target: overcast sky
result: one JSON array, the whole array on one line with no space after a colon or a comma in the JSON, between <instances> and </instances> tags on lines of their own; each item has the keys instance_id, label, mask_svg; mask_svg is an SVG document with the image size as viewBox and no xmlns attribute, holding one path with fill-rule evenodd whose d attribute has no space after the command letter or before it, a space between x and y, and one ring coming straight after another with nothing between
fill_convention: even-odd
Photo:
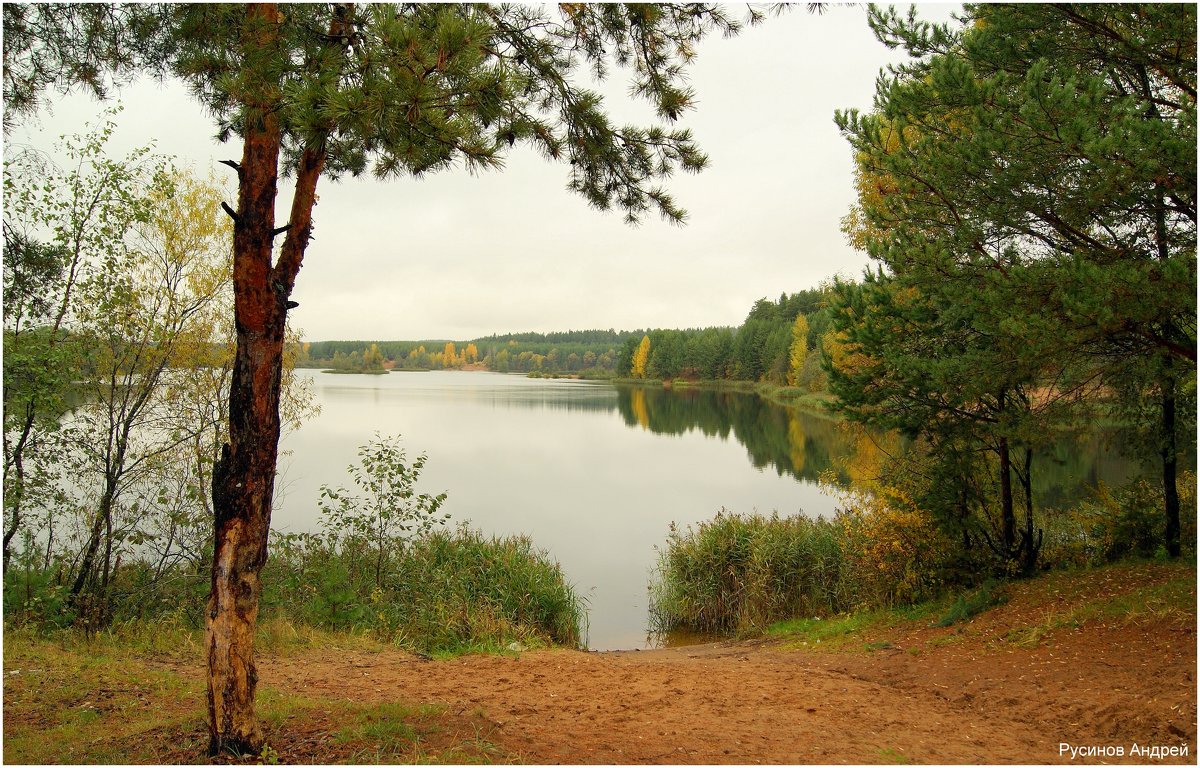
<instances>
[{"instance_id":1,"label":"overcast sky","mask_svg":"<svg viewBox=\"0 0 1200 768\"><path fill-rule=\"evenodd\" d=\"M686 226L672 225L650 216L637 228L624 224L619 211L599 212L566 190L567 168L519 148L509 156L505 169L473 177L459 168L422 179L320 181L314 233L293 297L301 306L290 315L307 339L469 339L494 333L601 328L675 328L741 324L754 300L813 287L836 274L858 276L868 260L847 245L838 225L853 201L851 151L832 121L835 109L870 107L878 72L902 56L874 40L861 7L834 7L819 17L799 10L743 31L737 38L704 40L691 73L699 108L683 117L711 162L702 174L674 176L666 185L689 214ZM240 144L215 142L213 124L180 84L145 82L125 88L118 96L125 107L112 148L118 155L153 140L157 149L204 173L214 165L232 183L232 172L216 161L240 157ZM85 96L68 96L34 122L15 128L7 140L49 150L53 138L94 121L102 105ZM917 6L923 18L945 21L958 5ZM649 116L649 108L613 104L619 122ZM277 209L283 222L291 191L283 186ZM605 90L619 97L625 90L617 84Z\"/></svg>"}]
</instances>

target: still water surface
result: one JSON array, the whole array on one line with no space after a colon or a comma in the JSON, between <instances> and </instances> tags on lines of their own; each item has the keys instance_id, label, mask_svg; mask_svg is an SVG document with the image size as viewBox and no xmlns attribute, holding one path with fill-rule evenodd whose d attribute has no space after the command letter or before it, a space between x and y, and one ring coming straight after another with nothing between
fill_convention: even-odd
<instances>
[{"instance_id":1,"label":"still water surface","mask_svg":"<svg viewBox=\"0 0 1200 768\"><path fill-rule=\"evenodd\" d=\"M319 486L352 485L345 469L373 434L398 435L411 456L424 452L430 456L419 485L422 492L449 494L442 510L490 535L527 534L556 560L589 607L588 647L599 650L646 648L653 642L647 636L647 584L671 522L684 526L712 518L722 507L737 512L832 515L836 503L817 484L819 475L862 448L834 421L775 406L752 395L619 387L606 383L538 379L484 372L432 372L363 376L301 371L297 375L310 377L320 414L283 438L274 528L292 531L317 530ZM1134 468L1092 445L1064 451L1057 461L1046 462L1054 476L1042 496L1069 498L1083 484L1122 481Z\"/></svg>"}]
</instances>

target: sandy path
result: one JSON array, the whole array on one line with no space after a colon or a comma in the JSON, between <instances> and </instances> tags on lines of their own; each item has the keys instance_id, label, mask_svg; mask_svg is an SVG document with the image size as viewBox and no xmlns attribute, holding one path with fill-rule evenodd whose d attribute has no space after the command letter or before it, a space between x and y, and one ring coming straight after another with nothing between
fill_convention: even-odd
<instances>
[{"instance_id":1,"label":"sandy path","mask_svg":"<svg viewBox=\"0 0 1200 768\"><path fill-rule=\"evenodd\" d=\"M599 654L563 651L525 653L520 658L474 657L431 663L399 652L262 660L262 678L287 691L360 701L402 700L443 704L455 712L479 713L497 727L489 738L527 763L774 763L883 762L960 763L1059 762L1058 745L1065 729L1087 736L1068 722L1077 715L1059 705L1076 694L1030 668L1029 681L1000 657L977 660L1007 680L999 698L987 684L970 691L971 662L949 665L934 657L914 658L901 652L868 654L811 654L752 644L728 644L652 652ZM1045 718L1029 717L1028 697ZM1059 689L1053 696L1046 689L1047 682Z\"/></svg>"},{"instance_id":2,"label":"sandy path","mask_svg":"<svg viewBox=\"0 0 1200 768\"><path fill-rule=\"evenodd\" d=\"M725 643L645 652L592 653L564 650L526 652L517 657L475 656L432 662L396 650L377 653L324 650L260 659L260 682L286 692L358 702L438 703L512 759L526 763L803 763L958 763L1153 762L1132 747L1187 747L1187 753L1166 761L1195 765L1197 724L1197 626L1194 612L1174 610L1151 590L1159 607L1126 614L1087 611L1139 586L1165 583L1176 571L1141 565L1084 572L1013 589L1012 599L965 624L941 629L916 621L853 638L839 651L788 648L772 642ZM1121 747L1125 758L1094 755L1073 760L1059 751L1063 742L1079 747Z\"/></svg>"}]
</instances>

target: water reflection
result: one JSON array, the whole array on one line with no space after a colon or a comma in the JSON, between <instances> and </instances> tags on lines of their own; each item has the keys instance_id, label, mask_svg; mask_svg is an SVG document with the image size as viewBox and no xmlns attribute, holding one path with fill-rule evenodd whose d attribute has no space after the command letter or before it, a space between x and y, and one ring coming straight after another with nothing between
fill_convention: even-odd
<instances>
[{"instance_id":1,"label":"water reflection","mask_svg":"<svg viewBox=\"0 0 1200 768\"><path fill-rule=\"evenodd\" d=\"M805 483L818 483L832 476L840 485L858 485L877 478L886 459L908 451L910 443L894 433L867 432L831 418L782 406L752 395L737 392L624 385L617 387L616 404L626 425L659 434L680 435L693 432L726 440L731 434L746 450L751 464L757 468L773 468L779 475L789 475ZM1039 507L1064 507L1090 496L1099 483L1116 486L1145 471L1140 464L1124 455L1116 432L1097 430L1062 439L1035 454L1033 491Z\"/></svg>"},{"instance_id":2,"label":"water reflection","mask_svg":"<svg viewBox=\"0 0 1200 768\"><path fill-rule=\"evenodd\" d=\"M848 457L854 450L856 441L854 434L842 424L832 419L779 406L757 396L743 393L700 389L668 389L640 386L619 386L617 390L617 406L626 424L632 427L640 427L656 434L680 435L695 431L709 437L728 439L731 434L746 449L751 465L760 469L769 467L805 482L818 483L823 472L834 471L844 480L848 479L836 459Z\"/></svg>"}]
</instances>

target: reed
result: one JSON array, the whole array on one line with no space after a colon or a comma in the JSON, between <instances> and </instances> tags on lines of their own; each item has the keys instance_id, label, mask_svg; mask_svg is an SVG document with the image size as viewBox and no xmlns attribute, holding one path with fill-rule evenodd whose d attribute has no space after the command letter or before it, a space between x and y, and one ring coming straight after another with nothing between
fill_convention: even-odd
<instances>
[{"instance_id":1,"label":"reed","mask_svg":"<svg viewBox=\"0 0 1200 768\"><path fill-rule=\"evenodd\" d=\"M841 592L843 561L837 524L822 518L734 515L723 509L714 519L682 531L672 525L666 547L661 549L658 569L651 587L650 613L651 631L663 633L682 628L719 633L758 631L783 618L824 614L841 610L846 600Z\"/></svg>"},{"instance_id":2,"label":"reed","mask_svg":"<svg viewBox=\"0 0 1200 768\"><path fill-rule=\"evenodd\" d=\"M377 562L368 545L352 538L332 542L315 536L294 537L280 543L268 567L263 604L265 614L285 617L292 622L331 630L369 632L381 641L431 655L502 651L516 643L526 647L551 645L580 646L586 621L586 605L566 581L558 563L524 536L490 537L464 526L451 531L437 530L408 541L396 541L387 550L381 578L377 578Z\"/></svg>"}]
</instances>

